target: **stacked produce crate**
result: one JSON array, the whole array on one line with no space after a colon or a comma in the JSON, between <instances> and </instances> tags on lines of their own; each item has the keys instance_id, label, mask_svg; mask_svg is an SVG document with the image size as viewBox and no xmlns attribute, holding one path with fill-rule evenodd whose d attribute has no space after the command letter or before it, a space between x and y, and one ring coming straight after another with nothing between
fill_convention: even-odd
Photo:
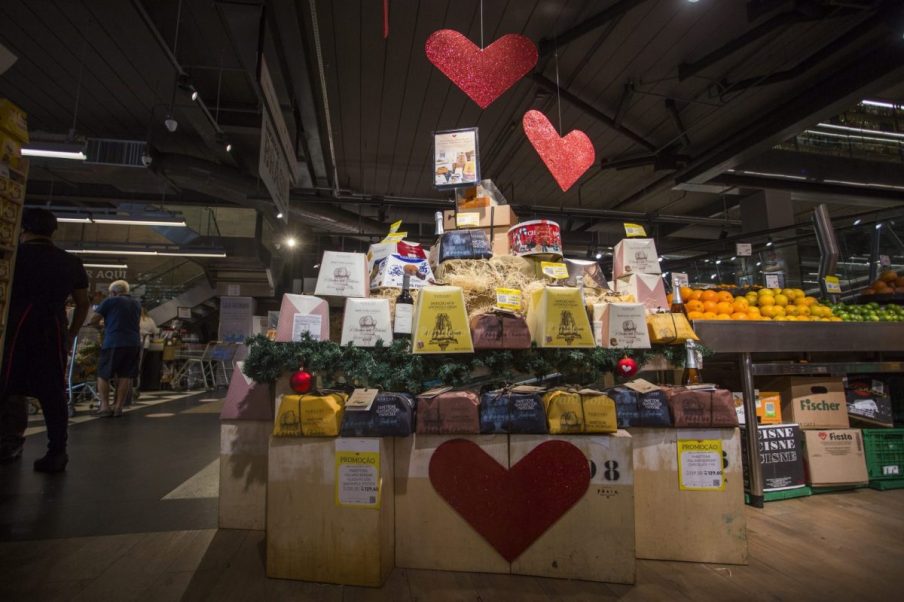
<instances>
[{"instance_id":1,"label":"stacked produce crate","mask_svg":"<svg viewBox=\"0 0 904 602\"><path fill-rule=\"evenodd\" d=\"M3 347L11 288L15 263L15 255L21 221L25 192L25 183L28 171L28 161L21 156L21 146L28 142L27 115L7 99L0 99L0 354Z\"/></svg>"}]
</instances>

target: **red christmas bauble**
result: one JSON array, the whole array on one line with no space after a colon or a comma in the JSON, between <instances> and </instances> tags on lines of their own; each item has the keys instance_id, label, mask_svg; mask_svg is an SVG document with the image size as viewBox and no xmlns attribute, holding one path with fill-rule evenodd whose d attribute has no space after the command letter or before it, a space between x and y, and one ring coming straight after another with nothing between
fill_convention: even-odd
<instances>
[{"instance_id":1,"label":"red christmas bauble","mask_svg":"<svg viewBox=\"0 0 904 602\"><path fill-rule=\"evenodd\" d=\"M634 376L637 372L639 368L637 362L633 359L629 357L625 357L618 361L616 366L619 376L626 378Z\"/></svg>"},{"instance_id":2,"label":"red christmas bauble","mask_svg":"<svg viewBox=\"0 0 904 602\"><path fill-rule=\"evenodd\" d=\"M290 380L290 386L293 391L299 394L303 394L310 391L313 379L312 374L304 370L298 370L291 375Z\"/></svg>"}]
</instances>

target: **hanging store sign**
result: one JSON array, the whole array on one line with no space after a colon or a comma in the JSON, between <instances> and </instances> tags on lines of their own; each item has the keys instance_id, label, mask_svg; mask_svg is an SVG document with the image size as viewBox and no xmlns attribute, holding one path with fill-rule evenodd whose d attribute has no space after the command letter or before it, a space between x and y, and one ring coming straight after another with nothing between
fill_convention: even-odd
<instances>
[{"instance_id":1,"label":"hanging store sign","mask_svg":"<svg viewBox=\"0 0 904 602\"><path fill-rule=\"evenodd\" d=\"M479 157L478 148L478 127L434 132L434 167L433 174L435 187L441 190L474 185L480 181Z\"/></svg>"},{"instance_id":2,"label":"hanging store sign","mask_svg":"<svg viewBox=\"0 0 904 602\"><path fill-rule=\"evenodd\" d=\"M748 257L752 256L752 244L748 243L737 243L736 246L736 256L743 257Z\"/></svg>"},{"instance_id":3,"label":"hanging store sign","mask_svg":"<svg viewBox=\"0 0 904 602\"><path fill-rule=\"evenodd\" d=\"M283 220L288 221L289 193L291 187L297 179L300 165L296 158L293 145L265 59L261 56L259 81L263 95L265 109L262 113L261 136L259 163L259 174L277 208L284 215Z\"/></svg>"},{"instance_id":4,"label":"hanging store sign","mask_svg":"<svg viewBox=\"0 0 904 602\"><path fill-rule=\"evenodd\" d=\"M765 272L764 274L765 288L784 288L785 282L784 273L779 271L780 272Z\"/></svg>"}]
</instances>

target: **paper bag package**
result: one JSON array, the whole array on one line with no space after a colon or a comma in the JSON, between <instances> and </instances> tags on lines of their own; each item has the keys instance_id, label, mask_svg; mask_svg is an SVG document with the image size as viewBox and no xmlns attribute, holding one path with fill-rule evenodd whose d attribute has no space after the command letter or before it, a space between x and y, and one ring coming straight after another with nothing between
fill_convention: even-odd
<instances>
[{"instance_id":1,"label":"paper bag package","mask_svg":"<svg viewBox=\"0 0 904 602\"><path fill-rule=\"evenodd\" d=\"M724 389L688 389L681 387L674 387L667 390L668 404L676 427L703 427L726 428L738 426L738 420L734 405L734 400L731 392Z\"/></svg>"},{"instance_id":2,"label":"paper bag package","mask_svg":"<svg viewBox=\"0 0 904 602\"><path fill-rule=\"evenodd\" d=\"M400 437L409 436L413 431L415 416L415 401L408 393L400 393L385 392L377 395L369 410L347 410L344 415L340 431L340 435L344 437Z\"/></svg>"},{"instance_id":3,"label":"paper bag package","mask_svg":"<svg viewBox=\"0 0 904 602\"><path fill-rule=\"evenodd\" d=\"M672 419L665 392L658 390L652 391L642 394L626 387L618 386L607 390L606 393L615 403L617 415L618 428L643 427L668 427L672 425Z\"/></svg>"},{"instance_id":4,"label":"paper bag package","mask_svg":"<svg viewBox=\"0 0 904 602\"><path fill-rule=\"evenodd\" d=\"M321 296L350 297L367 297L370 289L367 271L367 259L366 254L329 251L325 251L320 266L314 295Z\"/></svg>"},{"instance_id":5,"label":"paper bag package","mask_svg":"<svg viewBox=\"0 0 904 602\"><path fill-rule=\"evenodd\" d=\"M423 394L417 398L417 409L416 432L422 434L476 434L480 432L479 419L479 397L472 391L447 391L435 395Z\"/></svg>"},{"instance_id":6,"label":"paper bag package","mask_svg":"<svg viewBox=\"0 0 904 602\"><path fill-rule=\"evenodd\" d=\"M405 273L409 275L409 286L417 290L433 282L434 276L427 259L406 257L400 255L392 254L375 262L370 273L370 289L389 288L402 288Z\"/></svg>"},{"instance_id":7,"label":"paper bag package","mask_svg":"<svg viewBox=\"0 0 904 602\"><path fill-rule=\"evenodd\" d=\"M638 349L646 349L651 347L646 321L646 313L645 306L641 303L598 303L593 306L593 324L595 336L598 346L609 348Z\"/></svg>"},{"instance_id":8,"label":"paper bag package","mask_svg":"<svg viewBox=\"0 0 904 602\"><path fill-rule=\"evenodd\" d=\"M325 437L338 436L347 395L338 392L319 395L314 394L300 395L283 395L279 407L273 436L294 436Z\"/></svg>"},{"instance_id":9,"label":"paper bag package","mask_svg":"<svg viewBox=\"0 0 904 602\"><path fill-rule=\"evenodd\" d=\"M480 412L480 433L485 434L509 433L520 434L544 434L548 432L546 416L539 393L516 393L511 391L501 390L484 393L481 397Z\"/></svg>"},{"instance_id":10,"label":"paper bag package","mask_svg":"<svg viewBox=\"0 0 904 602\"><path fill-rule=\"evenodd\" d=\"M654 239L630 238L621 240L614 248L613 259L613 279L634 274L662 274Z\"/></svg>"},{"instance_id":11,"label":"paper bag package","mask_svg":"<svg viewBox=\"0 0 904 602\"><path fill-rule=\"evenodd\" d=\"M545 287L532 293L527 319L533 340L538 347L553 348L583 348L594 347L593 333L585 306L584 306L580 289L567 287Z\"/></svg>"},{"instance_id":12,"label":"paper bag package","mask_svg":"<svg viewBox=\"0 0 904 602\"><path fill-rule=\"evenodd\" d=\"M359 299L355 298L347 300L344 313L341 343L344 346L350 343L358 347L373 347L377 345L377 341L382 341L383 346L389 346L393 339L389 299L382 298L366 299Z\"/></svg>"},{"instance_id":13,"label":"paper bag package","mask_svg":"<svg viewBox=\"0 0 904 602\"><path fill-rule=\"evenodd\" d=\"M646 274L635 274L628 276L624 276L615 280L616 292L632 295L636 302L643 303L649 312L669 308L667 301L663 280L660 275Z\"/></svg>"},{"instance_id":14,"label":"paper bag package","mask_svg":"<svg viewBox=\"0 0 904 602\"><path fill-rule=\"evenodd\" d=\"M284 294L282 300L277 327L276 342L289 342L301 340L303 333L308 333L313 340L329 341L329 309L326 301L315 296L292 294Z\"/></svg>"},{"instance_id":15,"label":"paper bag package","mask_svg":"<svg viewBox=\"0 0 904 602\"><path fill-rule=\"evenodd\" d=\"M618 428L615 401L603 392L586 389L580 391L582 407L584 418L584 433L615 433Z\"/></svg>"},{"instance_id":16,"label":"paper bag package","mask_svg":"<svg viewBox=\"0 0 904 602\"><path fill-rule=\"evenodd\" d=\"M244 361L237 361L229 385L220 416L220 420L234 420L265 421L274 419L274 406L270 388L266 383L258 384L244 373Z\"/></svg>"},{"instance_id":17,"label":"paper bag package","mask_svg":"<svg viewBox=\"0 0 904 602\"><path fill-rule=\"evenodd\" d=\"M420 290L416 304L413 320L412 354L470 353L474 352L464 298L463 291L460 287L446 286L427 286Z\"/></svg>"},{"instance_id":18,"label":"paper bag package","mask_svg":"<svg viewBox=\"0 0 904 602\"><path fill-rule=\"evenodd\" d=\"M584 417L580 394L574 391L559 389L547 392L543 397L543 403L546 411L549 433L553 434L572 433L580 433L584 431Z\"/></svg>"},{"instance_id":19,"label":"paper bag package","mask_svg":"<svg viewBox=\"0 0 904 602\"><path fill-rule=\"evenodd\" d=\"M475 349L529 349L531 345L531 335L524 318L516 313L501 310L473 316L469 323Z\"/></svg>"}]
</instances>

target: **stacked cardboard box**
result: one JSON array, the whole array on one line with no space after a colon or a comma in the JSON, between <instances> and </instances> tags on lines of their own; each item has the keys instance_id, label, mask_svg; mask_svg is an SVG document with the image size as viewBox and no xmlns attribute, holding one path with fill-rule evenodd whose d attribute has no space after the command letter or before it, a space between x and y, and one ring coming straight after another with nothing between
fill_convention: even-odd
<instances>
[{"instance_id":1,"label":"stacked cardboard box","mask_svg":"<svg viewBox=\"0 0 904 602\"><path fill-rule=\"evenodd\" d=\"M850 429L844 382L843 378L821 377L783 377L770 382L766 388L780 392L782 402L781 413L785 422L798 424L802 430L802 436L807 484L814 488L843 487L866 485L868 481L862 435L859 429Z\"/></svg>"},{"instance_id":2,"label":"stacked cardboard box","mask_svg":"<svg viewBox=\"0 0 904 602\"><path fill-rule=\"evenodd\" d=\"M509 205L494 206L462 210L448 210L443 212L443 226L446 231L461 229L479 229L485 232L491 244L493 256L510 255L508 232L510 227L518 223L519 219Z\"/></svg>"},{"instance_id":3,"label":"stacked cardboard box","mask_svg":"<svg viewBox=\"0 0 904 602\"><path fill-rule=\"evenodd\" d=\"M613 278L616 292L631 294L637 302L645 305L647 310L654 311L661 309L668 309L668 305L658 256L653 239L627 238L617 244L614 250L613 269Z\"/></svg>"},{"instance_id":4,"label":"stacked cardboard box","mask_svg":"<svg viewBox=\"0 0 904 602\"><path fill-rule=\"evenodd\" d=\"M0 100L0 350L2 347L8 311L8 302L11 290L15 261L15 255L21 221L25 192L25 182L28 172L28 160L21 155L22 144L28 143L27 114L5 98Z\"/></svg>"}]
</instances>

